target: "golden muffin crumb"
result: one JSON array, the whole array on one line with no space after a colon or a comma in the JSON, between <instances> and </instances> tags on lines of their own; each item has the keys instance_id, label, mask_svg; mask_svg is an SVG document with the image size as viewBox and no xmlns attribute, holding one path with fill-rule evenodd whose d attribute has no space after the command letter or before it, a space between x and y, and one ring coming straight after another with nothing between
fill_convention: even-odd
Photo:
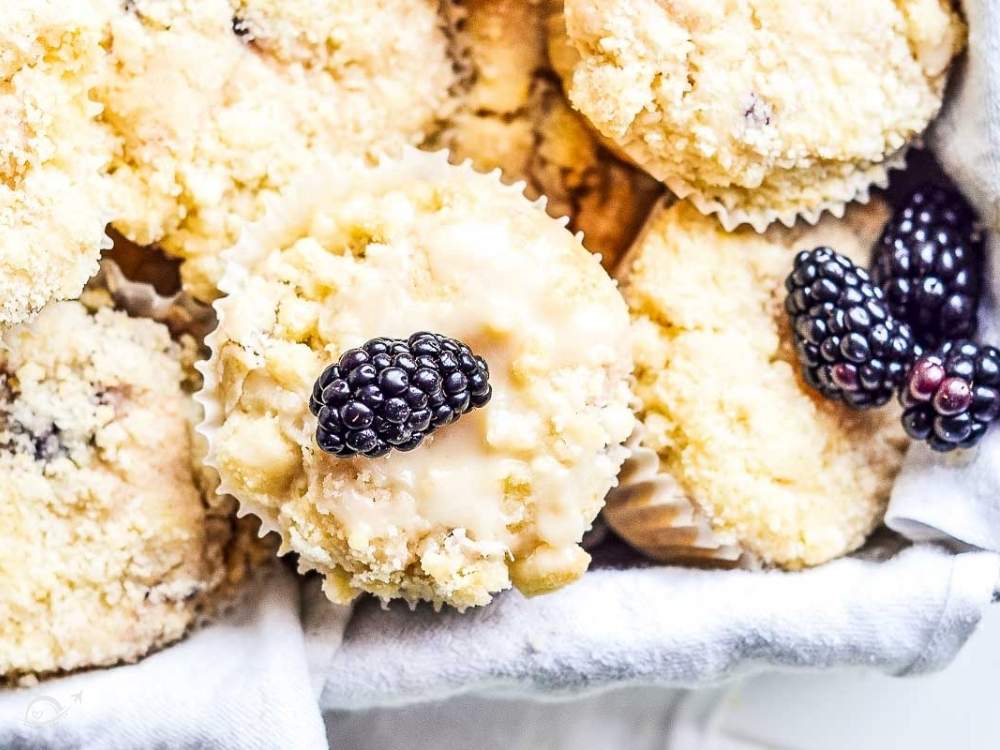
<instances>
[{"instance_id":1,"label":"golden muffin crumb","mask_svg":"<svg viewBox=\"0 0 1000 750\"><path fill-rule=\"evenodd\" d=\"M0 343L0 567L0 679L136 661L151 650L179 639L201 613L209 610L246 575L254 546L251 530L234 522L233 510L200 491L192 460L194 401L182 389L181 351L161 325L103 307L92 314L79 302L50 304L32 324L6 330Z\"/></svg>"},{"instance_id":2,"label":"golden muffin crumb","mask_svg":"<svg viewBox=\"0 0 1000 750\"><path fill-rule=\"evenodd\" d=\"M0 327L24 321L52 300L76 297L97 267L107 221L107 195L102 174L111 158L111 141L95 121L100 107L88 97L104 63L101 43L105 18L98 0L5 0L0 5Z\"/></svg>"},{"instance_id":3,"label":"golden muffin crumb","mask_svg":"<svg viewBox=\"0 0 1000 750\"><path fill-rule=\"evenodd\" d=\"M797 214L811 217L864 195L872 184L884 184L887 166L922 131L939 110L949 63L964 45L965 28L949 0L852 0L836 3L819 0L674 0L565 0L564 23L553 26L563 53L559 58L571 102L618 148L681 197L689 196L703 212L718 212L729 227L746 221L761 229L776 218L790 225Z\"/></svg>"},{"instance_id":4,"label":"golden muffin crumb","mask_svg":"<svg viewBox=\"0 0 1000 750\"><path fill-rule=\"evenodd\" d=\"M105 108L104 119L120 142L113 169L117 190L116 228L129 239L144 245L156 243L186 260L182 272L186 289L204 299L213 299L222 270L221 253L236 239L244 222L260 217L266 202L286 185L296 171L324 155L344 153L372 154L422 140L448 111L455 76L436 0L335 0L319 3L308 0L133 0L118 11L111 28L110 55L113 70L98 93Z\"/></svg>"}]
</instances>

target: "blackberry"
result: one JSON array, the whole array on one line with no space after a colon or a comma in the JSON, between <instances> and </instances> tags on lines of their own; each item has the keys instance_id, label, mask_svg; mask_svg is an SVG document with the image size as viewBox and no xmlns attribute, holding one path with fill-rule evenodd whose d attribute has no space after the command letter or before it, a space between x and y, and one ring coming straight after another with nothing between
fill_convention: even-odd
<instances>
[{"instance_id":1,"label":"blackberry","mask_svg":"<svg viewBox=\"0 0 1000 750\"><path fill-rule=\"evenodd\" d=\"M492 396L487 363L459 341L435 333L417 332L407 339L373 338L360 347L344 352L337 363L328 367L316 381L310 401L310 410L318 419L316 442L323 451L341 457L350 457L359 454L372 458L386 455L392 448L406 452L417 447L426 436L474 408L483 407Z\"/></svg>"},{"instance_id":2,"label":"blackberry","mask_svg":"<svg viewBox=\"0 0 1000 750\"><path fill-rule=\"evenodd\" d=\"M828 247L820 247L810 251L801 251L795 258L794 269L786 281L787 296L785 305L791 324L804 377L809 384L828 398L842 400L854 408L864 409L882 405L890 400L915 353L913 338L908 326L897 321L890 313L880 289L872 284L866 271Z\"/></svg>"},{"instance_id":3,"label":"blackberry","mask_svg":"<svg viewBox=\"0 0 1000 750\"><path fill-rule=\"evenodd\" d=\"M966 338L975 333L983 252L983 236L973 210L959 193L949 189L928 185L914 191L886 226L874 253L871 275L874 281L882 288L891 313L910 325L917 340L925 346L937 346L947 340Z\"/></svg>"},{"instance_id":4,"label":"blackberry","mask_svg":"<svg viewBox=\"0 0 1000 750\"><path fill-rule=\"evenodd\" d=\"M900 392L900 401L904 408L902 423L911 439L926 441L934 451L945 452L960 448L971 448L979 442L992 422L1000 415L1000 351L991 346L980 346L966 339L946 343L915 361Z\"/></svg>"}]
</instances>

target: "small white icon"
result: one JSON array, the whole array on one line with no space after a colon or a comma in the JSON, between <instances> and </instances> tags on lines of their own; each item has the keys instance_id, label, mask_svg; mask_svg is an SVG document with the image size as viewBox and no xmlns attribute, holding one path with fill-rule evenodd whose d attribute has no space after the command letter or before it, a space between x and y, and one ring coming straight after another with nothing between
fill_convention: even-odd
<instances>
[{"instance_id":1,"label":"small white icon","mask_svg":"<svg viewBox=\"0 0 1000 750\"><path fill-rule=\"evenodd\" d=\"M24 723L33 727L43 727L51 725L61 720L70 710L70 705L64 705L55 697L44 695L32 700L28 705L25 712ZM71 695L71 702L78 704L82 703L82 691Z\"/></svg>"}]
</instances>

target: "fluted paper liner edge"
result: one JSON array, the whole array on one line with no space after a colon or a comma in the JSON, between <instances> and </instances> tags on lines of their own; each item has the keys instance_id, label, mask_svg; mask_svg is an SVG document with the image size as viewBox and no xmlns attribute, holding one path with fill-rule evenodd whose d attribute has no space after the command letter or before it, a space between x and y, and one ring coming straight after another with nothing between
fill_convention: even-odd
<instances>
[{"instance_id":1,"label":"fluted paper liner edge","mask_svg":"<svg viewBox=\"0 0 1000 750\"><path fill-rule=\"evenodd\" d=\"M607 495L603 517L614 532L633 548L655 561L667 563L691 563L723 567L755 567L755 559L738 545L722 539L712 528L708 519L673 476L661 470L658 453L643 445L644 428L638 423L625 445L629 452L620 472L618 486Z\"/></svg>"}]
</instances>

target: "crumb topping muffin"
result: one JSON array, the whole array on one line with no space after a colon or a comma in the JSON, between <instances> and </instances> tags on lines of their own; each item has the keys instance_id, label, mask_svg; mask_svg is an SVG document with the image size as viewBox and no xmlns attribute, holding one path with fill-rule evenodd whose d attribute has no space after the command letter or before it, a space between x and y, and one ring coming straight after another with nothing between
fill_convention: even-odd
<instances>
[{"instance_id":1,"label":"crumb topping muffin","mask_svg":"<svg viewBox=\"0 0 1000 750\"><path fill-rule=\"evenodd\" d=\"M612 268L632 240L659 192L656 182L635 168L621 162L602 147L584 121L568 105L546 55L544 22L547 8L540 3L517 0L453 0L447 5L455 37L456 56L464 71L456 111L434 142L449 148L458 162L468 158L482 171L500 168L506 181L525 180L529 197L547 196L550 215L570 218L570 229L584 233L584 243L592 252L601 253L606 268Z\"/></svg>"},{"instance_id":2,"label":"crumb topping muffin","mask_svg":"<svg viewBox=\"0 0 1000 750\"><path fill-rule=\"evenodd\" d=\"M222 590L230 591L246 573L253 538L246 529L237 532L232 510L220 499L207 505L192 467L195 403L182 389L181 353L164 326L104 307L92 313L78 301L48 305L33 323L9 329L0 340L0 556L0 679L134 661L153 649L179 639Z\"/></svg>"},{"instance_id":3,"label":"crumb topping muffin","mask_svg":"<svg viewBox=\"0 0 1000 750\"><path fill-rule=\"evenodd\" d=\"M110 53L112 72L98 93L105 106L104 120L120 142L114 163L117 202L116 227L128 238L144 245L158 243L169 252L187 260L182 271L186 288L204 299L214 299L222 267L220 253L236 239L243 222L259 217L268 198L282 189L295 171L324 154L345 152L367 154L422 140L451 106L451 86L456 78L435 0L132 0L120 8L111 26Z\"/></svg>"},{"instance_id":4,"label":"crumb topping muffin","mask_svg":"<svg viewBox=\"0 0 1000 750\"><path fill-rule=\"evenodd\" d=\"M906 443L895 403L880 410L856 411L824 399L802 381L784 309L784 281L797 251L825 244L863 264L887 214L884 204L851 207L842 222L828 217L814 228L774 229L761 236L748 229L728 234L685 202L656 211L626 262L623 290L632 314L639 417L645 431L643 443L658 452L662 469L670 474L707 517L721 544L737 544L765 563L794 568L822 563L859 547L881 519Z\"/></svg>"},{"instance_id":5,"label":"crumb topping muffin","mask_svg":"<svg viewBox=\"0 0 1000 750\"><path fill-rule=\"evenodd\" d=\"M100 107L88 97L103 62L101 43L105 18L98 0L5 0L0 6L0 327L23 321L52 300L77 296L98 265L108 214L102 172L111 158L111 142L95 121Z\"/></svg>"},{"instance_id":6,"label":"crumb topping muffin","mask_svg":"<svg viewBox=\"0 0 1000 750\"><path fill-rule=\"evenodd\" d=\"M740 0L736 2L694 0L565 0L564 23L553 25L563 54L557 56L570 99L603 136L678 195L691 198L702 211L719 213L729 228L745 221L760 229L777 218L789 225L798 214L815 221L819 212L867 195L868 186L886 181L886 166L923 130L940 107L948 66L964 44L965 28L949 0L850 0L844 3L809 0Z\"/></svg>"},{"instance_id":7,"label":"crumb topping muffin","mask_svg":"<svg viewBox=\"0 0 1000 750\"><path fill-rule=\"evenodd\" d=\"M461 608L488 603L492 594L513 585L527 593L540 593L568 583L583 573L590 558L578 545L598 511L625 455L621 446L635 422L628 408L630 360L627 310L612 280L569 231L496 177L448 164L444 155L409 150L400 161L384 161L375 168L333 164L301 183L245 234L233 253L222 289L229 295L216 303L221 326L208 340L212 348L202 400L207 416L202 431L210 440L209 462L220 472L223 488L283 535L285 551L298 552L301 568L323 572L327 595L344 602L365 591L387 599L425 600ZM318 449L309 401L316 377L348 350L377 337L403 338L423 329L459 339L488 362L493 395L490 403L437 430L412 452L394 451L380 458L337 458Z\"/></svg>"}]
</instances>

